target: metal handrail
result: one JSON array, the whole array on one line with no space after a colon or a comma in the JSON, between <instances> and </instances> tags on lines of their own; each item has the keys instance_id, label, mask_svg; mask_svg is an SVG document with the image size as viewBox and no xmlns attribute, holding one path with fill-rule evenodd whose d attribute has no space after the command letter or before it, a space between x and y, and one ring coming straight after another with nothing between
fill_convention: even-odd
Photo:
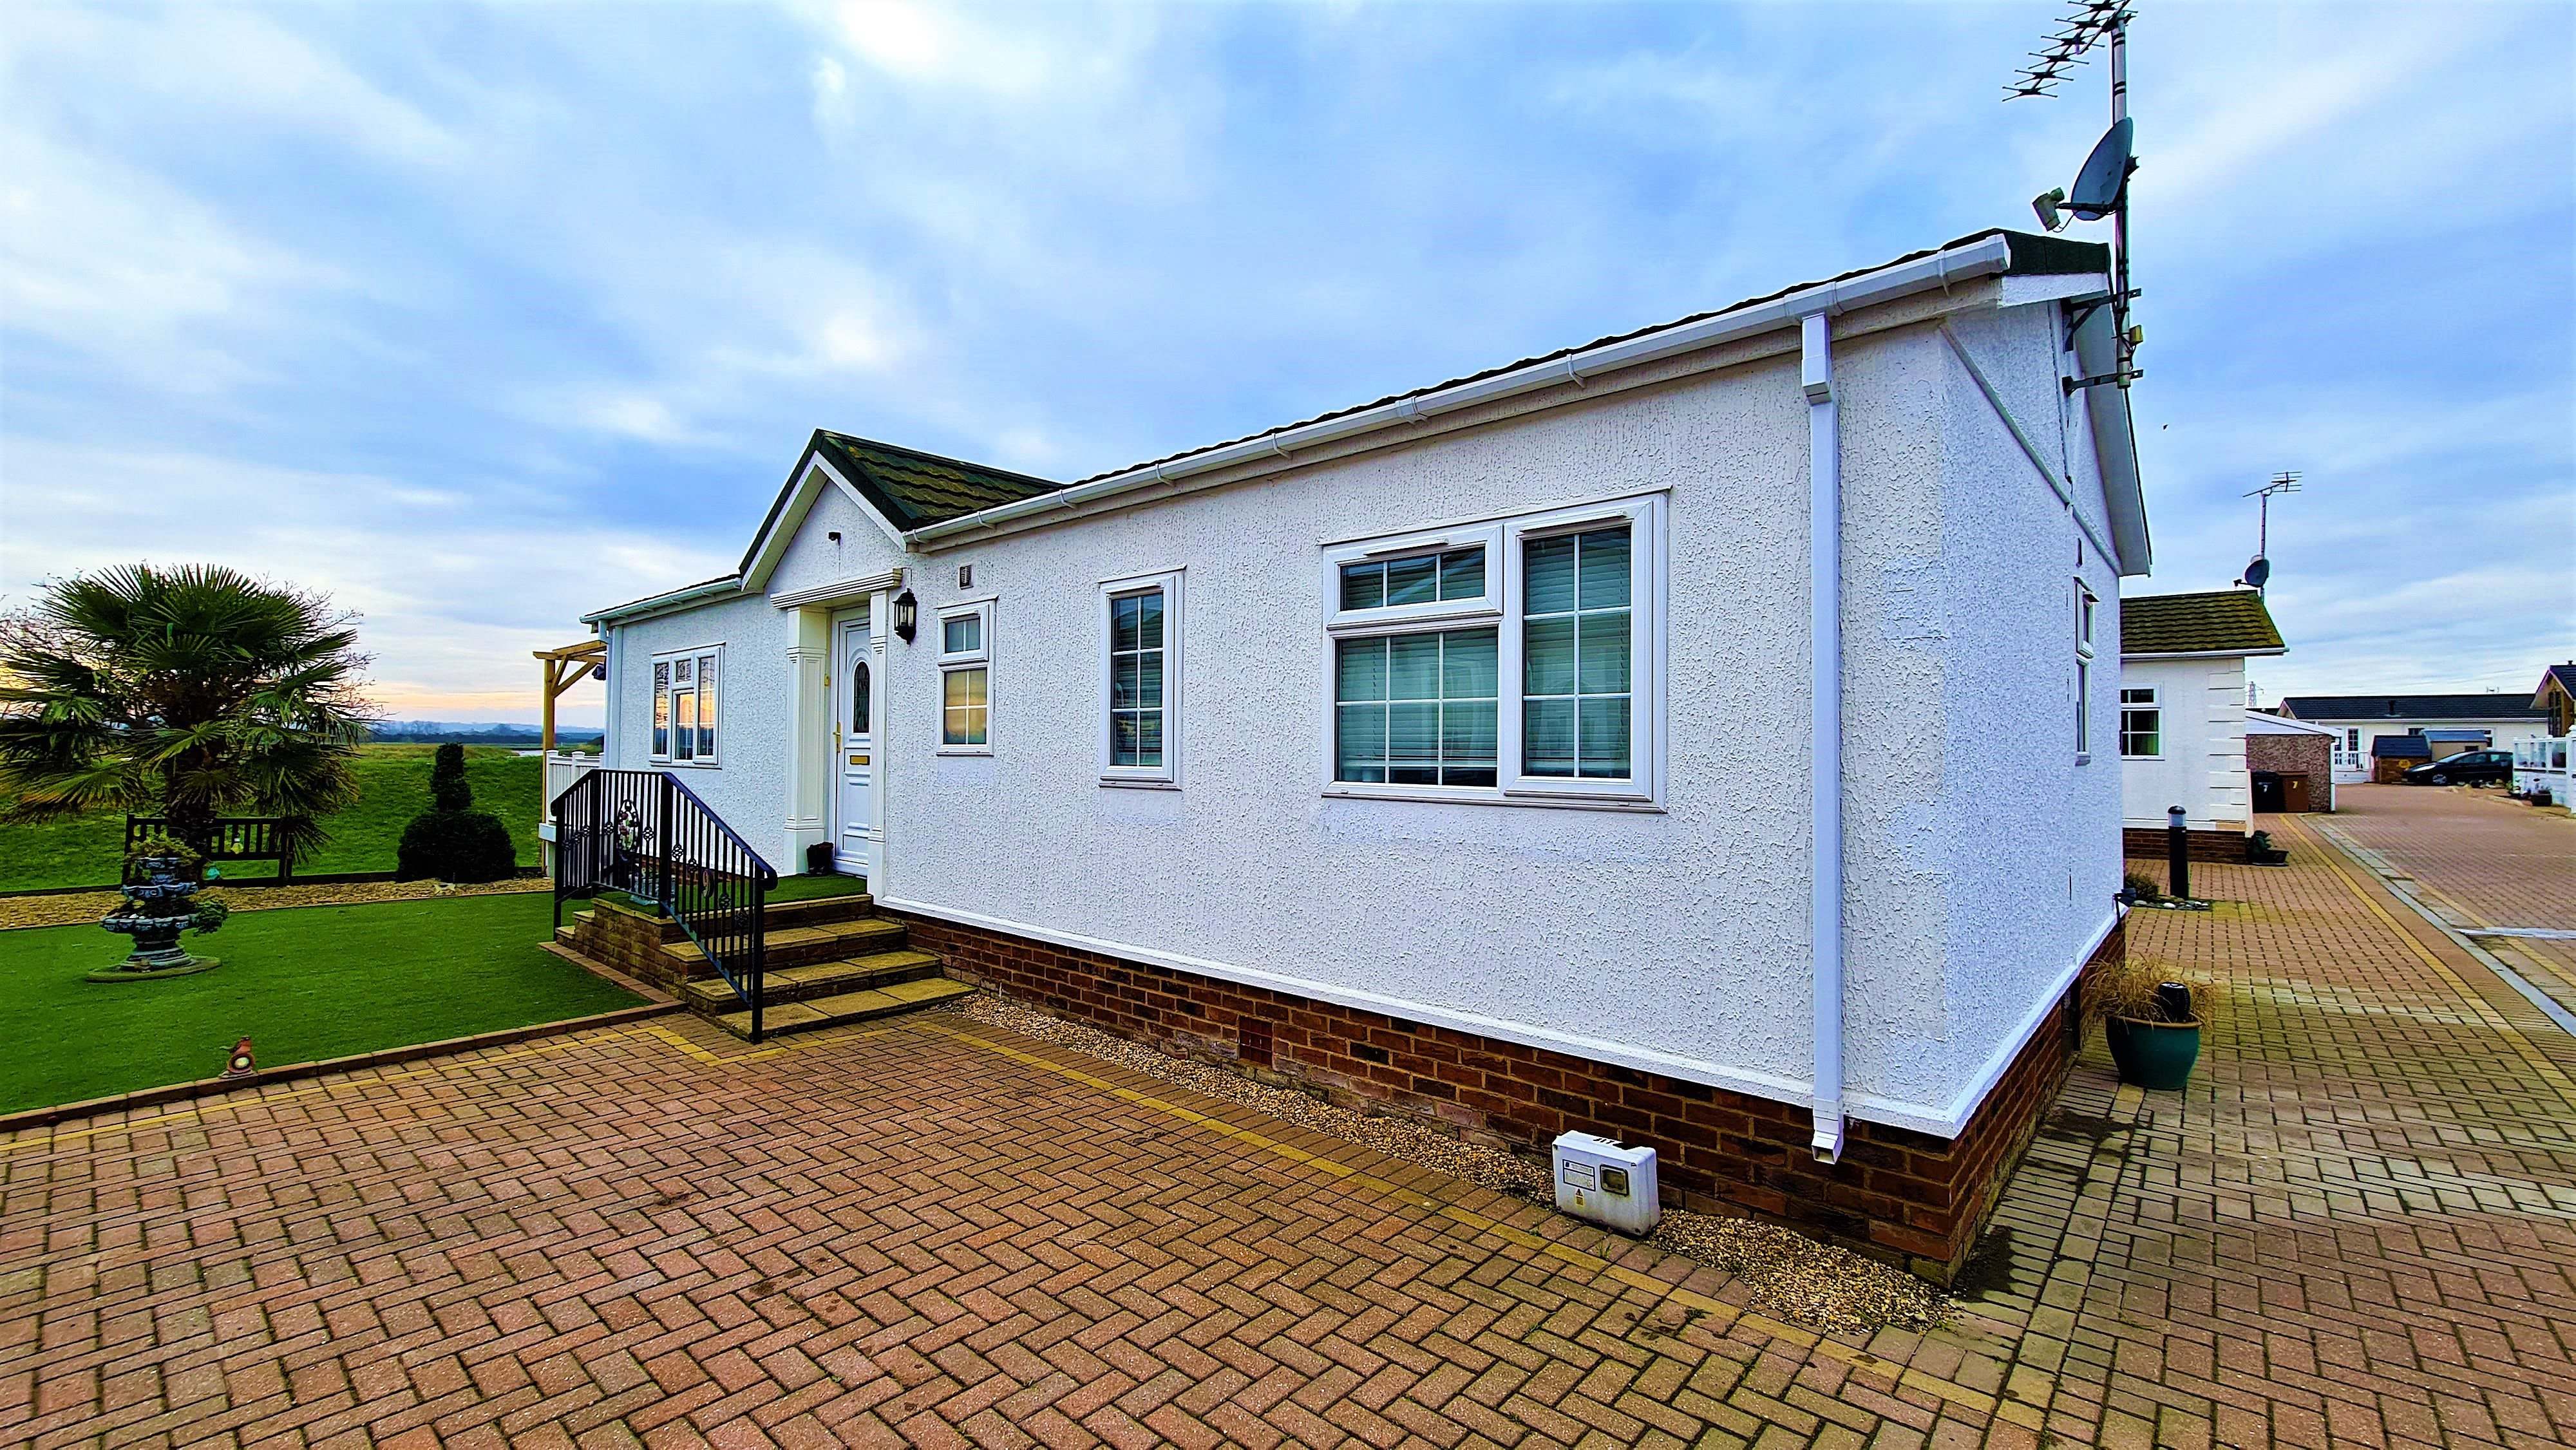
<instances>
[{"instance_id":1,"label":"metal handrail","mask_svg":"<svg viewBox=\"0 0 2576 1450\"><path fill-rule=\"evenodd\" d=\"M765 998L765 898L778 881L778 873L698 795L669 772L602 769L587 772L551 802L550 813L557 822L555 920L560 927L562 901L613 889L652 903L657 914L674 919L750 1010L752 1040L763 1037Z\"/></svg>"}]
</instances>

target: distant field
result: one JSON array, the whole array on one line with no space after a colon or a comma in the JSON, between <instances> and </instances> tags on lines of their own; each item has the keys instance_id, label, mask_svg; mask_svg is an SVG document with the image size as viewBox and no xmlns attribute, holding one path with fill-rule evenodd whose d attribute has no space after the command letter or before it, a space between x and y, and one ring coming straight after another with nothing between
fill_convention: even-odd
<instances>
[{"instance_id":1,"label":"distant field","mask_svg":"<svg viewBox=\"0 0 2576 1450\"><path fill-rule=\"evenodd\" d=\"M299 875L393 870L399 834L412 817L429 808L428 777L436 746L423 744L375 744L361 747L355 767L362 796L348 809L328 819L329 840L312 859L297 862ZM69 821L41 824L0 824L0 892L111 883L117 879L124 816L104 814ZM499 815L517 839L519 863L533 867L538 861L534 830L542 787L542 761L501 748L468 746L464 752L476 807ZM274 863L232 863L222 868L229 878L272 876Z\"/></svg>"}]
</instances>

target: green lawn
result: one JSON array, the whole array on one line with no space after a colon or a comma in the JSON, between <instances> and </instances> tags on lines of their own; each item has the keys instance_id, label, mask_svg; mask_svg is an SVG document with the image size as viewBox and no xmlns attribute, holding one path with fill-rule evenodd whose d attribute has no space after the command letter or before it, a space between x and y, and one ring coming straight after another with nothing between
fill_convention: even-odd
<instances>
[{"instance_id":1,"label":"green lawn","mask_svg":"<svg viewBox=\"0 0 2576 1450\"><path fill-rule=\"evenodd\" d=\"M188 948L223 961L215 971L157 982L102 984L83 981L83 973L121 958L128 943L92 925L0 932L0 995L20 1041L0 1062L0 1113L216 1075L236 1038L249 1036L264 1067L310 1061L598 1013L637 1004L636 997L541 949L550 932L550 896L531 893L238 913L211 938L189 934Z\"/></svg>"},{"instance_id":2,"label":"green lawn","mask_svg":"<svg viewBox=\"0 0 2576 1450\"><path fill-rule=\"evenodd\" d=\"M411 818L429 808L428 778L435 745L381 744L362 747L355 765L361 796L350 808L326 819L330 838L314 858L297 863L300 874L392 871L399 837ZM64 822L0 825L0 892L113 883L117 878L123 814L100 814ZM476 808L499 815L517 839L519 864L533 867L539 861L534 833L542 787L542 761L503 748L470 746L464 750ZM227 877L266 877L274 874L274 863L222 864Z\"/></svg>"}]
</instances>

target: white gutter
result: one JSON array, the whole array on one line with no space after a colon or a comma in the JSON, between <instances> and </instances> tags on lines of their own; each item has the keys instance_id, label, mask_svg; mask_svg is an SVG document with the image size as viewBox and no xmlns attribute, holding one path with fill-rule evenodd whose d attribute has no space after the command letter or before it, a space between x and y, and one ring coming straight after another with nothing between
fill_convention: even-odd
<instances>
[{"instance_id":1,"label":"white gutter","mask_svg":"<svg viewBox=\"0 0 2576 1450\"><path fill-rule=\"evenodd\" d=\"M1814 1081L1811 1106L1814 1156L1828 1165L1838 1161L1844 1143L1843 1024L1842 659L1840 591L1841 549L1838 408L1832 373L1829 312L1820 309L1801 317L1801 380L1810 409L1811 738L1811 931L1813 966Z\"/></svg>"},{"instance_id":2,"label":"white gutter","mask_svg":"<svg viewBox=\"0 0 2576 1450\"><path fill-rule=\"evenodd\" d=\"M2009 239L1999 235L1837 282L1816 284L1761 303L1557 359L1162 463L1140 466L1105 478L908 531L904 538L916 546L1158 485L1170 489L1181 479L1262 458L1289 458L1298 450L1513 396L1585 380L1604 373L1799 324L1808 315L1835 315L1933 287L2003 272L2011 261Z\"/></svg>"},{"instance_id":3,"label":"white gutter","mask_svg":"<svg viewBox=\"0 0 2576 1450\"><path fill-rule=\"evenodd\" d=\"M733 576L634 601L580 617L580 622L596 626L605 623L615 623L682 608L710 597L743 592L740 576Z\"/></svg>"}]
</instances>

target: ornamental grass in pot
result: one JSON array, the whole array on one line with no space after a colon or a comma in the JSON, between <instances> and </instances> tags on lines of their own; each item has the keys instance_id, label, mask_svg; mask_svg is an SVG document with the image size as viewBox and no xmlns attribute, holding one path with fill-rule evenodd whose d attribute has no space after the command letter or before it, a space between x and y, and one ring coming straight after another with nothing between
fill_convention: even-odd
<instances>
[{"instance_id":1,"label":"ornamental grass in pot","mask_svg":"<svg viewBox=\"0 0 2576 1450\"><path fill-rule=\"evenodd\" d=\"M2137 954L2100 966L2086 976L2084 987L2085 1016L2101 1022L2121 1081L2152 1090L2177 1090L2187 1082L2199 1055L2201 1034L2200 1005L2206 986L2153 955Z\"/></svg>"}]
</instances>

